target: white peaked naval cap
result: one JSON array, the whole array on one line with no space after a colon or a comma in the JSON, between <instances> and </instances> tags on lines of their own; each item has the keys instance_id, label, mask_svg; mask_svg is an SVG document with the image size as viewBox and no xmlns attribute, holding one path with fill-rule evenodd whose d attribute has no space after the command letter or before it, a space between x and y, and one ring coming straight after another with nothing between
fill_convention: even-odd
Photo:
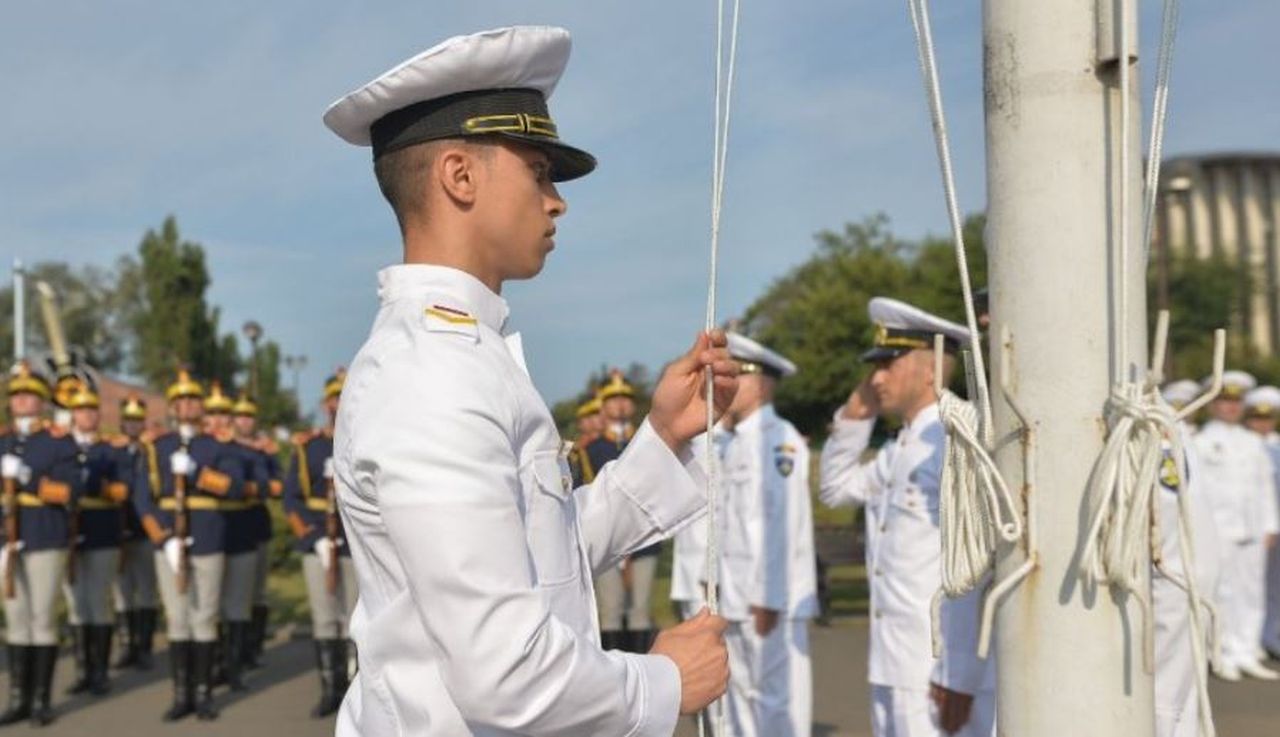
<instances>
[{"instance_id":1,"label":"white peaked naval cap","mask_svg":"<svg viewBox=\"0 0 1280 737\"><path fill-rule=\"evenodd\" d=\"M1271 417L1280 411L1280 388L1268 385L1258 387L1246 393L1244 397L1244 402L1246 409L1252 416Z\"/></svg>"},{"instance_id":2,"label":"white peaked naval cap","mask_svg":"<svg viewBox=\"0 0 1280 737\"><path fill-rule=\"evenodd\" d=\"M596 161L589 153L562 143L546 104L565 69L572 48L568 30L549 26L517 26L452 37L412 57L334 102L324 114L324 123L347 143L372 147L374 158L416 144L438 139L494 136L519 141L543 150L552 162L552 178L558 182L583 176L595 168Z\"/></svg>"},{"instance_id":3,"label":"white peaked naval cap","mask_svg":"<svg viewBox=\"0 0 1280 737\"><path fill-rule=\"evenodd\" d=\"M916 349L931 349L934 345L934 335L939 334L944 336L945 351L951 353L967 345L970 339L969 330L963 326L936 316L910 304L894 299L883 297L874 297L868 304L869 317L876 327L875 346L862 355L863 361L878 361L896 357Z\"/></svg>"},{"instance_id":4,"label":"white peaked naval cap","mask_svg":"<svg viewBox=\"0 0 1280 737\"><path fill-rule=\"evenodd\" d=\"M1175 407L1182 407L1193 401L1202 391L1201 386L1195 381L1185 379L1167 383L1162 389L1161 394L1165 402Z\"/></svg>"},{"instance_id":5,"label":"white peaked naval cap","mask_svg":"<svg viewBox=\"0 0 1280 737\"><path fill-rule=\"evenodd\" d=\"M741 363L740 369L745 373L759 372L779 378L793 376L797 371L797 367L792 361L752 339L737 333L731 332L727 335L729 354Z\"/></svg>"}]
</instances>

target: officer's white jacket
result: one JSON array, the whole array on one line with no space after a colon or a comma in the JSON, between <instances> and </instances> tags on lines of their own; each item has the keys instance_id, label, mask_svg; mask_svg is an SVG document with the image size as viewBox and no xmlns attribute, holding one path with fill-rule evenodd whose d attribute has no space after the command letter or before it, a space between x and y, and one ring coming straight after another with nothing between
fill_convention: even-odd
<instances>
[{"instance_id":1,"label":"officer's white jacket","mask_svg":"<svg viewBox=\"0 0 1280 737\"><path fill-rule=\"evenodd\" d=\"M705 505L699 467L691 457L676 458L645 422L619 460L603 468L592 485L571 489L563 444L548 409L527 374L518 333L506 332L507 303L468 274L443 267L403 264L379 273L381 310L347 377L336 429L334 455L338 495L357 574L359 598L350 629L359 651L360 669L339 712L339 737L398 735L671 735L678 716L681 678L669 658L601 650L591 577L631 550L654 543L700 515Z\"/></svg>"},{"instance_id":2,"label":"officer's white jacket","mask_svg":"<svg viewBox=\"0 0 1280 737\"><path fill-rule=\"evenodd\" d=\"M1239 425L1210 420L1196 436L1195 445L1202 469L1205 493L1212 503L1219 536L1224 540L1238 542L1256 540L1280 530L1280 519L1277 514L1276 488L1270 461L1263 439L1255 433Z\"/></svg>"},{"instance_id":3,"label":"officer's white jacket","mask_svg":"<svg viewBox=\"0 0 1280 737\"><path fill-rule=\"evenodd\" d=\"M869 461L863 461L875 420L848 420L838 412L820 460L820 499L829 506L864 505L866 526L866 564L871 596L870 638L868 679L872 684L921 690L933 681L953 690L971 694L994 687L994 665L976 656L979 597L973 595L942 602L943 657L936 662L932 654L930 600L941 587L941 538L939 526L939 492L945 437L935 403L922 411Z\"/></svg>"},{"instance_id":4,"label":"officer's white jacket","mask_svg":"<svg viewBox=\"0 0 1280 737\"><path fill-rule=\"evenodd\" d=\"M720 612L728 620L739 621L749 619L751 606L778 611L784 619L810 619L818 612L809 475L809 452L805 440L791 424L777 415L772 405L765 405L738 423L724 456L725 535L723 543Z\"/></svg>"}]
</instances>

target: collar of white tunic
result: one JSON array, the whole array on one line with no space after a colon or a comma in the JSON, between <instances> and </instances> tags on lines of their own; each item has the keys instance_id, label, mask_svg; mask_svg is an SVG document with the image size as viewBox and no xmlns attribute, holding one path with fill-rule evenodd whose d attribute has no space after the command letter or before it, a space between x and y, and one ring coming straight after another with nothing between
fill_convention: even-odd
<instances>
[{"instance_id":1,"label":"collar of white tunic","mask_svg":"<svg viewBox=\"0 0 1280 737\"><path fill-rule=\"evenodd\" d=\"M932 424L940 421L939 415L938 404L935 402L920 410L910 422L904 422L900 435L903 441L917 438Z\"/></svg>"},{"instance_id":2,"label":"collar of white tunic","mask_svg":"<svg viewBox=\"0 0 1280 737\"><path fill-rule=\"evenodd\" d=\"M402 298L430 295L437 298L449 297L457 300L458 304L440 305L447 308L466 311L482 323L499 333L503 333L510 311L507 302L478 279L466 272L450 267L427 264L400 264L384 268L378 274L378 294L383 305Z\"/></svg>"}]
</instances>

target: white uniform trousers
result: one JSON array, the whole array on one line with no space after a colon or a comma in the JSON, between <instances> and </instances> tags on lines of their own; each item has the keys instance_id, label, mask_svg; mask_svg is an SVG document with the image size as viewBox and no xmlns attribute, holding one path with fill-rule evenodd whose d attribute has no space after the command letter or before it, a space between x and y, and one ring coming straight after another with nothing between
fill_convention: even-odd
<instances>
[{"instance_id":1,"label":"white uniform trousers","mask_svg":"<svg viewBox=\"0 0 1280 737\"><path fill-rule=\"evenodd\" d=\"M156 581L154 547L147 539L128 541L119 549L124 559L119 572L112 585L115 608L118 612L139 609L156 607Z\"/></svg>"},{"instance_id":2,"label":"white uniform trousers","mask_svg":"<svg viewBox=\"0 0 1280 737\"><path fill-rule=\"evenodd\" d=\"M1239 665L1257 660L1263 634L1262 630L1265 617L1265 547L1260 540L1224 543L1220 578L1215 598L1221 618L1222 654L1224 661L1229 664Z\"/></svg>"},{"instance_id":3,"label":"white uniform trousers","mask_svg":"<svg viewBox=\"0 0 1280 737\"><path fill-rule=\"evenodd\" d=\"M251 604L258 607L267 606L267 584L270 566L270 542L261 542L255 552L255 568Z\"/></svg>"},{"instance_id":4,"label":"white uniform trousers","mask_svg":"<svg viewBox=\"0 0 1280 737\"><path fill-rule=\"evenodd\" d=\"M936 723L936 712L927 685L921 689L910 689L872 684L872 701L871 708L872 734L876 737L993 737L995 733L995 692L990 690L979 691L974 697L969 720L954 736L947 736Z\"/></svg>"},{"instance_id":5,"label":"white uniform trousers","mask_svg":"<svg viewBox=\"0 0 1280 737\"><path fill-rule=\"evenodd\" d=\"M1153 576L1154 643L1156 667L1154 677L1156 723L1156 737L1195 736L1198 732L1198 704L1195 686L1195 665L1191 647L1191 629L1190 606L1185 592L1159 574ZM1208 626L1210 620L1206 610L1202 621Z\"/></svg>"},{"instance_id":6,"label":"white uniform trousers","mask_svg":"<svg viewBox=\"0 0 1280 737\"><path fill-rule=\"evenodd\" d=\"M252 595L257 566L257 554L255 550L231 555L226 555L221 597L220 612L223 622L242 622L250 620Z\"/></svg>"},{"instance_id":7,"label":"white uniform trousers","mask_svg":"<svg viewBox=\"0 0 1280 737\"><path fill-rule=\"evenodd\" d=\"M11 645L51 646L57 644L56 602L62 580L65 574L67 552L64 548L18 553L14 561L15 595L11 598L2 596L6 623L6 641Z\"/></svg>"},{"instance_id":8,"label":"white uniform trousers","mask_svg":"<svg viewBox=\"0 0 1280 737\"><path fill-rule=\"evenodd\" d=\"M808 620L783 619L764 639L757 634L752 620L731 623L726 633L726 645L729 653L730 681L725 701L729 734L733 737L810 737L812 722L812 678L809 651Z\"/></svg>"},{"instance_id":9,"label":"white uniform trousers","mask_svg":"<svg viewBox=\"0 0 1280 737\"><path fill-rule=\"evenodd\" d=\"M111 590L119 568L119 548L112 547L77 552L75 563L75 582L64 581L63 590L68 609L68 623L73 626L88 625L110 625L115 621L111 599Z\"/></svg>"},{"instance_id":10,"label":"white uniform trousers","mask_svg":"<svg viewBox=\"0 0 1280 737\"><path fill-rule=\"evenodd\" d=\"M222 553L188 556L187 590L184 596L178 592L176 575L166 559L162 549L154 552L156 576L164 607L168 640L178 641L215 642L218 638L217 629L220 597L226 558Z\"/></svg>"},{"instance_id":11,"label":"white uniform trousers","mask_svg":"<svg viewBox=\"0 0 1280 737\"><path fill-rule=\"evenodd\" d=\"M357 600L356 577L353 561L349 556L338 556L339 573L336 590L331 594L326 587L327 571L316 553L306 553L302 558L304 577L306 583L314 640L347 638L349 620Z\"/></svg>"}]
</instances>

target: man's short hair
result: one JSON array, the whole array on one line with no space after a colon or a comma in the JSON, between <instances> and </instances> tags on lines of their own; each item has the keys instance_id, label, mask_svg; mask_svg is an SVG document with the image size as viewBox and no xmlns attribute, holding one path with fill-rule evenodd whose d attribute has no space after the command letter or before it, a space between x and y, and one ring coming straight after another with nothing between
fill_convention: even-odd
<instances>
[{"instance_id":1,"label":"man's short hair","mask_svg":"<svg viewBox=\"0 0 1280 737\"><path fill-rule=\"evenodd\" d=\"M403 231L406 216L425 206L424 184L437 157L442 150L450 146L466 148L484 159L492 153L486 137L473 140L447 139L430 141L385 153L374 160L374 172L380 191L389 204Z\"/></svg>"}]
</instances>

